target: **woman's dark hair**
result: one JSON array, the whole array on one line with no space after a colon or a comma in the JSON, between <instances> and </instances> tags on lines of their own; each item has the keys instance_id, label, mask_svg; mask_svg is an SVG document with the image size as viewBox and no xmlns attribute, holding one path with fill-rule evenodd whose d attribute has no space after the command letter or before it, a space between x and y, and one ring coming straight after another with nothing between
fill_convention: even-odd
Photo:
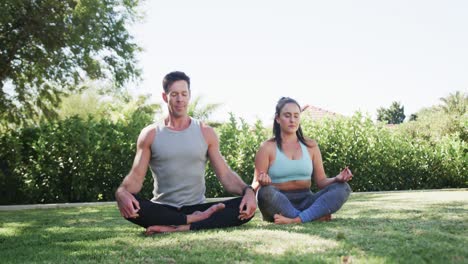
<instances>
[{"instance_id":1,"label":"woman's dark hair","mask_svg":"<svg viewBox=\"0 0 468 264\"><path fill-rule=\"evenodd\" d=\"M273 123L273 129L274 139L276 142L278 147L282 152L282 149L281 144L282 146L281 129L280 124L276 121L276 117L279 117L282 109L285 105L289 103L293 103L297 105L301 111L301 108L299 104L296 100L295 100L289 97L281 97L276 106L275 117ZM297 129L296 134L300 142L307 146L309 146L306 142L300 125L299 123L298 131Z\"/></svg>"},{"instance_id":2,"label":"woman's dark hair","mask_svg":"<svg viewBox=\"0 0 468 264\"><path fill-rule=\"evenodd\" d=\"M169 87L175 82L181 80L183 80L187 82L189 91L190 91L190 79L184 72L178 71L173 71L175 72L171 72L166 75L163 80L163 88L166 94L169 92Z\"/></svg>"}]
</instances>

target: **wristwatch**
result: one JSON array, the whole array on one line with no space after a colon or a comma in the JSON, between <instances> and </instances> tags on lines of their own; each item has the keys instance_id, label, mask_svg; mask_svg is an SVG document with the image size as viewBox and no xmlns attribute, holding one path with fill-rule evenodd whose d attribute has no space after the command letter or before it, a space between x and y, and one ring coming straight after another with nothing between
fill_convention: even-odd
<instances>
[{"instance_id":1,"label":"wristwatch","mask_svg":"<svg viewBox=\"0 0 468 264\"><path fill-rule=\"evenodd\" d=\"M249 189L250 189L255 192L252 186L251 185L247 185L243 188L242 192L242 196L244 196L248 188Z\"/></svg>"}]
</instances>

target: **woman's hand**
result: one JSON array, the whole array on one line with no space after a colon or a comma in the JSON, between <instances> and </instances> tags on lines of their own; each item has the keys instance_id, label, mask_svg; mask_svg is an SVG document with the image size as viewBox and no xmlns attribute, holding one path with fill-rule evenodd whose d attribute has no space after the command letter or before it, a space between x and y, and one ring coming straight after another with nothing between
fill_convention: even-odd
<instances>
[{"instance_id":1,"label":"woman's hand","mask_svg":"<svg viewBox=\"0 0 468 264\"><path fill-rule=\"evenodd\" d=\"M260 172L260 173L257 177L257 181L259 182L260 186L264 186L272 184L271 183L271 179L268 174L264 172Z\"/></svg>"},{"instance_id":2,"label":"woman's hand","mask_svg":"<svg viewBox=\"0 0 468 264\"><path fill-rule=\"evenodd\" d=\"M336 183L337 182L341 182L341 183L350 181L351 180L352 180L353 175L347 165L335 178Z\"/></svg>"}]
</instances>

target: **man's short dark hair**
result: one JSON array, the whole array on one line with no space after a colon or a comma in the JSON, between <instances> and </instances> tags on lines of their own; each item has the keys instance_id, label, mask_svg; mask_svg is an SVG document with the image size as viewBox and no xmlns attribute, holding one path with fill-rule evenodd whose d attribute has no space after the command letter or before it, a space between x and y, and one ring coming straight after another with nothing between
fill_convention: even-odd
<instances>
[{"instance_id":1,"label":"man's short dark hair","mask_svg":"<svg viewBox=\"0 0 468 264\"><path fill-rule=\"evenodd\" d=\"M169 88L174 82L178 81L183 80L187 82L189 91L190 91L190 79L184 72L178 71L173 71L175 72L171 72L166 75L163 80L163 88L166 94L167 93L169 92Z\"/></svg>"}]
</instances>

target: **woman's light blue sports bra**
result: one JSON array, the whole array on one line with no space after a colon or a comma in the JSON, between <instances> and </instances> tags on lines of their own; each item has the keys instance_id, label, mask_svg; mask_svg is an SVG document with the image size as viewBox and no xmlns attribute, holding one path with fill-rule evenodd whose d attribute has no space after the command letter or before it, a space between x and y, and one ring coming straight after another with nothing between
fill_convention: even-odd
<instances>
[{"instance_id":1,"label":"woman's light blue sports bra","mask_svg":"<svg viewBox=\"0 0 468 264\"><path fill-rule=\"evenodd\" d=\"M302 158L298 160L290 160L276 145L276 155L275 159L273 163L269 168L268 173L273 183L281 183L294 180L311 180L311 176L313 171L313 167L311 159L307 149L305 145L301 142L299 142L301 147L302 154Z\"/></svg>"}]
</instances>

